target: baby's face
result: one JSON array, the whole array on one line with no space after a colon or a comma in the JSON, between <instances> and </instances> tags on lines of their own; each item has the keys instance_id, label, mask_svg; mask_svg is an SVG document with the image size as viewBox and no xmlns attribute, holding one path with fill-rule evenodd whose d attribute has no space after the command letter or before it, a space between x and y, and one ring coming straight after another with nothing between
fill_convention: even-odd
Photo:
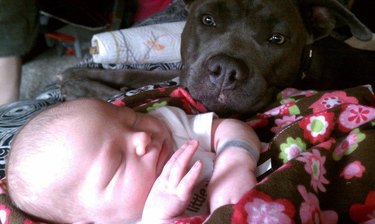
<instances>
[{"instance_id":1,"label":"baby's face","mask_svg":"<svg viewBox=\"0 0 375 224\"><path fill-rule=\"evenodd\" d=\"M115 106L98 102L99 106L94 106L88 110L92 112L87 114L87 107L85 112L68 121L67 128L60 130L62 138L56 141L56 148L63 148L69 152L69 156L65 158L57 158L70 165L65 172L70 172L66 182L72 192L72 203L82 201L83 207L91 211L93 217L97 220L83 220L87 221L94 221L102 223L115 223L132 218L140 218L145 201L155 180L160 174L166 161L170 158L173 146L171 134L165 124L158 119L150 115L137 113L128 108Z\"/></svg>"}]
</instances>

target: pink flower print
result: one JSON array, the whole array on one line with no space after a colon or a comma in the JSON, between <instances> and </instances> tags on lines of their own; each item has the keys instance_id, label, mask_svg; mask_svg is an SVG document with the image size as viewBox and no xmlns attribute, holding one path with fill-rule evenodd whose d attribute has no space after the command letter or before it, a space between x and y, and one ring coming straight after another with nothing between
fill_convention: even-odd
<instances>
[{"instance_id":1,"label":"pink flower print","mask_svg":"<svg viewBox=\"0 0 375 224\"><path fill-rule=\"evenodd\" d=\"M163 93L169 88L165 87L161 87L156 89L157 90L161 93Z\"/></svg>"},{"instance_id":2,"label":"pink flower print","mask_svg":"<svg viewBox=\"0 0 375 224\"><path fill-rule=\"evenodd\" d=\"M8 224L9 222L9 217L11 213L11 209L6 206L7 205L1 204L0 205L0 223L3 224Z\"/></svg>"},{"instance_id":3,"label":"pink flower print","mask_svg":"<svg viewBox=\"0 0 375 224\"><path fill-rule=\"evenodd\" d=\"M361 121L362 121L366 122L368 119L368 117L367 117L370 111L369 110L362 107L359 107L358 110L351 110L349 111L353 114L349 117L348 116L348 120L352 122L354 121L357 124L361 123Z\"/></svg>"},{"instance_id":4,"label":"pink flower print","mask_svg":"<svg viewBox=\"0 0 375 224\"><path fill-rule=\"evenodd\" d=\"M301 152L306 151L306 144L302 139L298 137L295 139L291 137L287 137L287 142L281 144L280 147L280 151L279 158L285 163L290 160L294 158L300 154Z\"/></svg>"},{"instance_id":5,"label":"pink flower print","mask_svg":"<svg viewBox=\"0 0 375 224\"><path fill-rule=\"evenodd\" d=\"M294 103L295 105L296 101L294 98L284 98L286 99L281 99L280 102L280 104L285 105L293 103Z\"/></svg>"},{"instance_id":6,"label":"pink flower print","mask_svg":"<svg viewBox=\"0 0 375 224\"><path fill-rule=\"evenodd\" d=\"M326 189L323 184L327 184L330 182L323 176L326 174L326 170L324 166L325 160L326 162L326 158L325 156L321 156L319 150L313 149L312 152L307 152L301 153L301 156L296 159L305 163L304 168L307 173L310 174L311 178L311 182L310 183L316 193L319 190L326 193Z\"/></svg>"},{"instance_id":7,"label":"pink flower print","mask_svg":"<svg viewBox=\"0 0 375 224\"><path fill-rule=\"evenodd\" d=\"M254 199L253 201L246 204L244 209L248 212L247 223L276 223L274 224L281 223L292 223L289 217L282 212L286 209L285 208L282 204L280 204L273 202L268 202L261 199Z\"/></svg>"},{"instance_id":8,"label":"pink flower print","mask_svg":"<svg viewBox=\"0 0 375 224\"><path fill-rule=\"evenodd\" d=\"M281 108L285 107L283 106L285 105L280 105L282 106L279 106L275 108L273 108L265 112L264 115L266 117L274 117L280 115Z\"/></svg>"},{"instance_id":9,"label":"pink flower print","mask_svg":"<svg viewBox=\"0 0 375 224\"><path fill-rule=\"evenodd\" d=\"M358 148L358 144L363 141L366 137L366 136L363 132L362 134L358 128L357 128L352 131L349 134L342 142L338 144L333 153L333 159L337 161L341 159L344 155L348 155L350 154Z\"/></svg>"},{"instance_id":10,"label":"pink flower print","mask_svg":"<svg viewBox=\"0 0 375 224\"><path fill-rule=\"evenodd\" d=\"M294 96L299 95L300 91L300 90L293 88L287 88L283 90L278 94L278 98L280 99L284 99Z\"/></svg>"},{"instance_id":11,"label":"pink flower print","mask_svg":"<svg viewBox=\"0 0 375 224\"><path fill-rule=\"evenodd\" d=\"M322 103L323 106L328 109L332 108L337 105L339 105L343 103L340 99L339 97L335 96L330 96L332 97L328 97L324 98L324 99Z\"/></svg>"},{"instance_id":12,"label":"pink flower print","mask_svg":"<svg viewBox=\"0 0 375 224\"><path fill-rule=\"evenodd\" d=\"M298 106L297 106L295 102L290 102L288 103L287 103L282 107L280 111L280 115L295 115L300 114L300 110Z\"/></svg>"},{"instance_id":13,"label":"pink flower print","mask_svg":"<svg viewBox=\"0 0 375 224\"><path fill-rule=\"evenodd\" d=\"M343 107L343 111L339 116L339 129L345 132L347 132L364 124L374 119L375 119L375 110L374 108L358 105L351 104Z\"/></svg>"},{"instance_id":14,"label":"pink flower print","mask_svg":"<svg viewBox=\"0 0 375 224\"><path fill-rule=\"evenodd\" d=\"M269 122L268 123L268 118L264 117L259 117L261 118L246 121L246 123L252 127L254 129L263 128L267 126Z\"/></svg>"},{"instance_id":15,"label":"pink flower print","mask_svg":"<svg viewBox=\"0 0 375 224\"><path fill-rule=\"evenodd\" d=\"M204 220L208 217L200 216L195 216L193 217L182 218L174 221L170 224L200 224L204 222Z\"/></svg>"},{"instance_id":16,"label":"pink flower print","mask_svg":"<svg viewBox=\"0 0 375 224\"><path fill-rule=\"evenodd\" d=\"M116 99L115 101L111 102L113 105L121 107L126 106L126 105L124 101L120 99Z\"/></svg>"},{"instance_id":17,"label":"pink flower print","mask_svg":"<svg viewBox=\"0 0 375 224\"><path fill-rule=\"evenodd\" d=\"M299 96L304 96L308 97L313 95L317 93L317 91L313 90L306 90L302 91L294 88L287 88L285 89L279 93L278 98L281 99L285 99L290 97Z\"/></svg>"},{"instance_id":18,"label":"pink flower print","mask_svg":"<svg viewBox=\"0 0 375 224\"><path fill-rule=\"evenodd\" d=\"M208 111L206 107L200 102L199 101L195 101L192 97L188 92L187 90L181 87L178 87L170 93L170 96L173 98L179 98L182 100L183 100L184 107L190 107L190 105L194 107L198 112L206 112Z\"/></svg>"},{"instance_id":19,"label":"pink flower print","mask_svg":"<svg viewBox=\"0 0 375 224\"><path fill-rule=\"evenodd\" d=\"M336 143L336 140L333 138L332 138L328 139L328 140L318 144L318 145L315 146L321 148L328 150L330 150L332 146Z\"/></svg>"},{"instance_id":20,"label":"pink flower print","mask_svg":"<svg viewBox=\"0 0 375 224\"><path fill-rule=\"evenodd\" d=\"M341 176L342 176L347 180L351 179L355 177L361 178L366 169L362 164L360 161L354 161L346 166L343 170L341 174Z\"/></svg>"},{"instance_id":21,"label":"pink flower print","mask_svg":"<svg viewBox=\"0 0 375 224\"><path fill-rule=\"evenodd\" d=\"M302 185L298 185L298 190L302 197L304 201L301 205L299 213L300 213L301 223L305 223L312 224L316 223L327 224L333 224L338 222L338 216L336 212L331 210L327 211L322 211L320 208L319 201L315 194L307 192L306 188Z\"/></svg>"},{"instance_id":22,"label":"pink flower print","mask_svg":"<svg viewBox=\"0 0 375 224\"><path fill-rule=\"evenodd\" d=\"M286 102L288 103L279 106L268 111L264 113L265 116L272 117L278 116L295 115L300 114L300 110L298 106L297 106L295 102Z\"/></svg>"},{"instance_id":23,"label":"pink flower print","mask_svg":"<svg viewBox=\"0 0 375 224\"><path fill-rule=\"evenodd\" d=\"M329 111L324 111L319 113L304 117L299 123L299 125L304 131L304 138L308 139L311 143L323 142L324 141L328 139L334 126L334 113L328 112Z\"/></svg>"},{"instance_id":24,"label":"pink flower print","mask_svg":"<svg viewBox=\"0 0 375 224\"><path fill-rule=\"evenodd\" d=\"M277 133L283 129L285 127L294 122L301 117L297 118L295 117L297 116L293 115L291 116L284 116L280 119L276 119L275 122L276 126L271 128L271 131L275 133Z\"/></svg>"},{"instance_id":25,"label":"pink flower print","mask_svg":"<svg viewBox=\"0 0 375 224\"><path fill-rule=\"evenodd\" d=\"M288 200L284 199L280 199L274 200L268 195L262 192L258 191L254 189L248 193L234 206L234 210L232 218L232 223L262 223L277 224L281 223L286 224L293 223L293 218L295 214L295 209L292 203Z\"/></svg>"},{"instance_id":26,"label":"pink flower print","mask_svg":"<svg viewBox=\"0 0 375 224\"><path fill-rule=\"evenodd\" d=\"M39 222L35 222L29 219L25 219L23 222L23 224L42 224Z\"/></svg>"},{"instance_id":27,"label":"pink flower print","mask_svg":"<svg viewBox=\"0 0 375 224\"><path fill-rule=\"evenodd\" d=\"M375 191L370 191L367 196L365 200L364 204L353 204L350 208L349 213L352 220L356 223L362 223L367 224L374 223L375 217Z\"/></svg>"},{"instance_id":28,"label":"pink flower print","mask_svg":"<svg viewBox=\"0 0 375 224\"><path fill-rule=\"evenodd\" d=\"M325 93L319 100L314 103L309 107L313 110L313 113L317 113L325 110L330 109L338 105L345 103L349 103L358 104L358 100L354 97L350 97L346 95L346 92L342 91L335 91L333 92Z\"/></svg>"}]
</instances>

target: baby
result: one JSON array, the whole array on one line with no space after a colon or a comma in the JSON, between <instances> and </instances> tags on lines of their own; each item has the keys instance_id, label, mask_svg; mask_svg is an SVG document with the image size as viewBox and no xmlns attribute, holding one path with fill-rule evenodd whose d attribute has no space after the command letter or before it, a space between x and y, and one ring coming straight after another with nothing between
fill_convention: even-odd
<instances>
[{"instance_id":1,"label":"baby","mask_svg":"<svg viewBox=\"0 0 375 224\"><path fill-rule=\"evenodd\" d=\"M180 109L173 107L162 107L146 114L136 112L128 107L118 107L106 102L94 99L79 99L54 106L33 117L19 132L14 138L6 167L9 194L15 205L25 212L50 222L69 223L133 223L141 221L143 223L168 223L181 216L189 215L208 214L222 205L236 203L244 193L251 189L257 183L254 173L259 155L260 143L255 133L247 124L235 119L217 119L213 113L207 113L196 115L187 115ZM207 204L192 203L194 192L206 192Z\"/></svg>"}]
</instances>

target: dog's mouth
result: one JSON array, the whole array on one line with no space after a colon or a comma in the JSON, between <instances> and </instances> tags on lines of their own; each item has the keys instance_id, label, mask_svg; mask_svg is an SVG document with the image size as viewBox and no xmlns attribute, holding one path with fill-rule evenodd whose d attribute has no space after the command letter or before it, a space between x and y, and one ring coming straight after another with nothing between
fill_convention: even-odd
<instances>
[{"instance_id":1,"label":"dog's mouth","mask_svg":"<svg viewBox=\"0 0 375 224\"><path fill-rule=\"evenodd\" d=\"M212 87L204 87L200 88L196 86L187 87L194 98L200 101L211 111L215 111L218 115L223 116L230 116L236 114L241 114L248 115L255 113L259 111L264 107L269 104L272 98L277 91L272 88L265 88L262 90L257 89L253 91L249 90L244 90L243 88L239 88L228 90L222 90Z\"/></svg>"}]
</instances>

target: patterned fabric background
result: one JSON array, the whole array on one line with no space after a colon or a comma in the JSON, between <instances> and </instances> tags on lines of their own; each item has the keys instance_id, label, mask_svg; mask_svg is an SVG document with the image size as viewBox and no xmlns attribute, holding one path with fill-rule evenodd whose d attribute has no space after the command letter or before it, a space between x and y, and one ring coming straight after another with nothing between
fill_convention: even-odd
<instances>
[{"instance_id":1,"label":"patterned fabric background","mask_svg":"<svg viewBox=\"0 0 375 224\"><path fill-rule=\"evenodd\" d=\"M21 126L34 114L46 108L59 102L63 101L62 96L58 87L54 85L50 85L52 86L47 86L45 90L39 96L32 100L20 101L5 105L0 107L0 178L5 177L5 163L6 157L9 151L11 141L14 135Z\"/></svg>"}]
</instances>

